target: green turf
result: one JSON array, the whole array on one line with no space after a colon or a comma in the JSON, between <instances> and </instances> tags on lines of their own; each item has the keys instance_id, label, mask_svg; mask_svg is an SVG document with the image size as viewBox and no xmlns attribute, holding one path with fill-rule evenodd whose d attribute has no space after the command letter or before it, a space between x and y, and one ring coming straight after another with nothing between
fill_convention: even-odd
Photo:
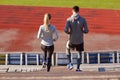
<instances>
[{"instance_id":1,"label":"green turf","mask_svg":"<svg viewBox=\"0 0 120 80\"><path fill-rule=\"evenodd\" d=\"M18 5L33 6L45 6L60 7L71 7L75 5L77 5L83 8L93 8L108 9L120 9L120 0L0 0L0 4L3 5Z\"/></svg>"}]
</instances>

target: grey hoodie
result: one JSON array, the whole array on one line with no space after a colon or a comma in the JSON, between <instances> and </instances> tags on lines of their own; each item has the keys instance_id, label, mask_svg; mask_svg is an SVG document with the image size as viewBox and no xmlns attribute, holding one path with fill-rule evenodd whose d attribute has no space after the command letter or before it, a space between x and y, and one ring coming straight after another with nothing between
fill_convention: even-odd
<instances>
[{"instance_id":1,"label":"grey hoodie","mask_svg":"<svg viewBox=\"0 0 120 80\"><path fill-rule=\"evenodd\" d=\"M49 46L53 45L53 41L56 41L58 38L58 34L56 29L55 26L51 25L49 27L50 31L49 32L47 31L45 26L43 25L41 25L39 29L37 37L38 39L41 38L42 39L41 44L46 45L44 46Z\"/></svg>"},{"instance_id":2,"label":"grey hoodie","mask_svg":"<svg viewBox=\"0 0 120 80\"><path fill-rule=\"evenodd\" d=\"M69 18L67 19L66 26L64 30L67 34L70 34L70 43L75 44L80 44L84 42L83 38L84 40L83 35L83 33L88 33L89 29L88 31L88 27L85 19L78 14L76 14L78 13L74 14Z\"/></svg>"}]
</instances>

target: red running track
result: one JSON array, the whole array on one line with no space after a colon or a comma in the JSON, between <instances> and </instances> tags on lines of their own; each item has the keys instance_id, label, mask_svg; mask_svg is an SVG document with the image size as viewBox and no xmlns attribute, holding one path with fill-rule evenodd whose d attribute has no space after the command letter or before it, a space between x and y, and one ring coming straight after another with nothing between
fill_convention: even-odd
<instances>
[{"instance_id":1,"label":"red running track","mask_svg":"<svg viewBox=\"0 0 120 80\"><path fill-rule=\"evenodd\" d=\"M0 51L39 51L40 47L38 44L39 44L39 40L36 39L37 32L39 28L39 24L40 26L43 22L43 15L46 13L50 13L52 14L52 18L51 23L55 25L57 28L59 32L60 36L62 36L62 38L61 40L65 39L65 42L58 41L60 46L61 43L63 47L64 46L67 39L63 32L66 20L71 14L71 8L65 8L47 7L40 7L22 6L10 6L0 5L0 44ZM120 10L94 9L89 9L81 8L80 11L81 16L85 17L88 23L89 28L90 30L90 34L100 34L115 35L119 36L120 34ZM95 48L97 44L93 44L95 45L93 46L94 50L113 49L119 49L120 47L120 46L116 47L110 47L112 44L106 48L106 47L101 48L101 45L97 46L99 48ZM91 47L87 45L86 50L92 50L89 48ZM60 50L58 47L57 51L63 51L65 50L63 49ZM115 38L115 42L120 40L119 38L116 40ZM85 43L88 44L90 43ZM90 41L89 39L88 41Z\"/></svg>"}]
</instances>

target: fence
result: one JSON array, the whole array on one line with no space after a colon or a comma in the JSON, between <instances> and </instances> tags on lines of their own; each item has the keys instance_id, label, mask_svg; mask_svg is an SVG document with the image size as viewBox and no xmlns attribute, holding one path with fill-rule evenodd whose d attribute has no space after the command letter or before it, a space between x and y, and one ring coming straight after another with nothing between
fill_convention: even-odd
<instances>
[{"instance_id":1,"label":"fence","mask_svg":"<svg viewBox=\"0 0 120 80\"><path fill-rule=\"evenodd\" d=\"M31 52L32 53L28 52L25 53L21 52L1 52L0 55L0 65L38 65L42 64L42 54L34 52L33 53Z\"/></svg>"},{"instance_id":2,"label":"fence","mask_svg":"<svg viewBox=\"0 0 120 80\"><path fill-rule=\"evenodd\" d=\"M39 52L0 52L0 65L41 65L42 63L43 58L42 55L44 55ZM115 64L113 63L118 64L120 63L120 51L95 51L93 52L82 52L82 64ZM64 53L54 53L52 57L52 65L66 65L68 64L68 60L66 54ZM72 56L72 60L73 64L76 64L77 62L77 55L78 57L77 53L73 53Z\"/></svg>"}]
</instances>

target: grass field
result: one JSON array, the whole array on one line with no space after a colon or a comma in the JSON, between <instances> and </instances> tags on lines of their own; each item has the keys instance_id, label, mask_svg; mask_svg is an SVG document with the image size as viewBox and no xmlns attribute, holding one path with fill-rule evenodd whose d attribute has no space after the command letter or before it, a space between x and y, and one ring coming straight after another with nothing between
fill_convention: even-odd
<instances>
[{"instance_id":1,"label":"grass field","mask_svg":"<svg viewBox=\"0 0 120 80\"><path fill-rule=\"evenodd\" d=\"M92 8L107 9L118 9L119 11L120 7L120 0L18 0L20 1L16 0L0 0L0 5L17 5L32 6L45 6L60 7L71 7L75 5L78 5L83 8Z\"/></svg>"}]
</instances>

